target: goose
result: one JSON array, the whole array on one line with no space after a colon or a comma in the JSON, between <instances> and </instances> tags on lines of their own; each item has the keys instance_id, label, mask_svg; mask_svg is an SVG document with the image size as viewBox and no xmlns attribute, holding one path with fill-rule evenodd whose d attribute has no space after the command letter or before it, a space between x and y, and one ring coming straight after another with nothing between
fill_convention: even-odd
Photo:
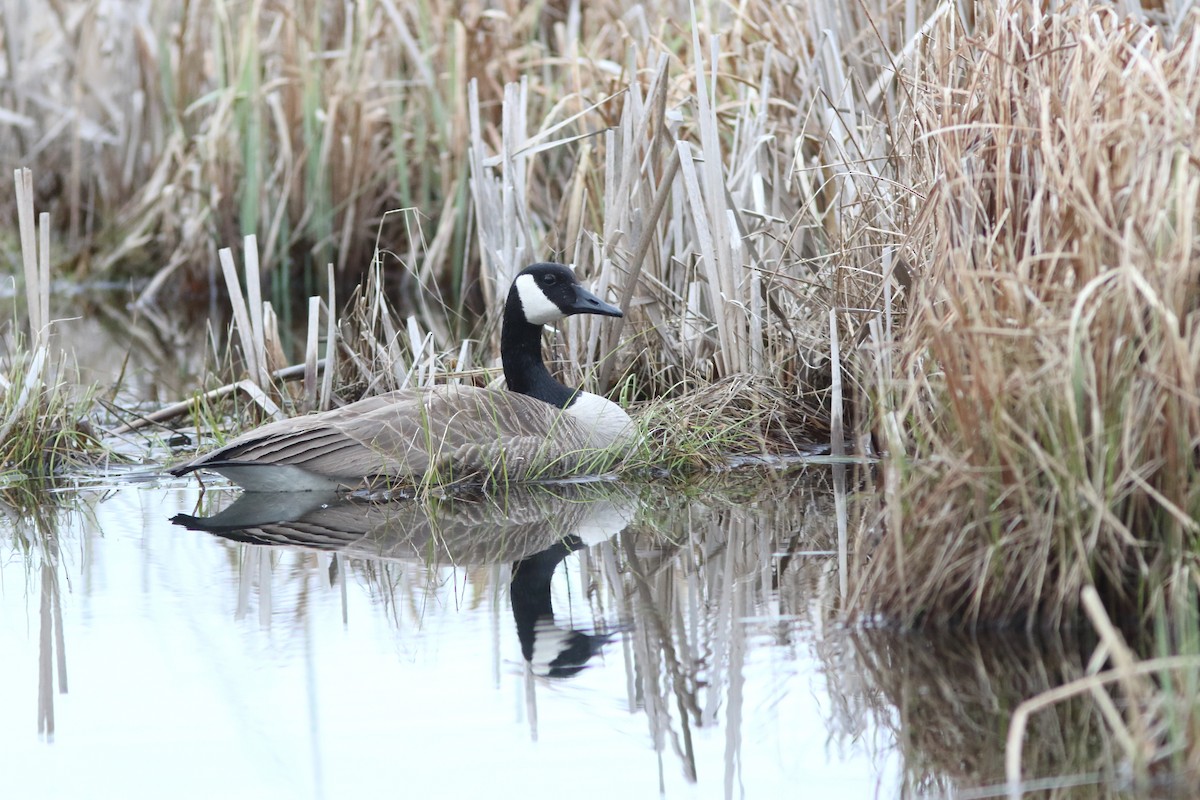
<instances>
[{"instance_id":1,"label":"goose","mask_svg":"<svg viewBox=\"0 0 1200 800\"><path fill-rule=\"evenodd\" d=\"M622 453L635 441L632 419L619 405L595 394L568 387L553 377L543 363L541 338L543 326L578 313L622 317L621 309L598 298L579 283L570 267L546 261L529 266L518 274L508 292L502 320L501 358L508 391L460 385L391 391L324 412L268 423L230 441L226 445L170 470L176 477L201 470L217 472L250 492L351 491L429 483L516 481L574 476Z\"/></svg>"}]
</instances>

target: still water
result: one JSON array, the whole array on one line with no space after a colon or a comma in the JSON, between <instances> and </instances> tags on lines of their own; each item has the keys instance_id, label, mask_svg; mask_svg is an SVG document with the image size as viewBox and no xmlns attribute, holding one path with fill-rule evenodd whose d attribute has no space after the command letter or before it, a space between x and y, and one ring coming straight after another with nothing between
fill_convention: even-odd
<instances>
[{"instance_id":1,"label":"still water","mask_svg":"<svg viewBox=\"0 0 1200 800\"><path fill-rule=\"evenodd\" d=\"M1072 647L948 642L844 628L838 624L848 564L839 551L832 480L819 473L748 473L701 484L628 486L603 482L534 487L497 497L463 496L379 505L300 496L267 502L186 481L126 483L35 495L6 491L0 527L0 795L13 798L332 798L374 796L492 797L853 798L986 794L1001 777L1005 723L1015 703L1080 669ZM1073 773L1090 791L1056 796L1110 796L1096 785L1094 754L1054 751L1053 742L1088 741L1096 714L1070 705L1044 722L1052 747L1039 738L1027 747L1045 774Z\"/></svg>"}]
</instances>

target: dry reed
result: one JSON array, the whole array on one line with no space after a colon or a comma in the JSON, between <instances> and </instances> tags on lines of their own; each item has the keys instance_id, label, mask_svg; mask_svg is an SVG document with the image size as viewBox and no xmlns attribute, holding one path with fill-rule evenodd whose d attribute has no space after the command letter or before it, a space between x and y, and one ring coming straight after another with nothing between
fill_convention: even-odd
<instances>
[{"instance_id":1,"label":"dry reed","mask_svg":"<svg viewBox=\"0 0 1200 800\"><path fill-rule=\"evenodd\" d=\"M631 313L623 345L595 319L571 323L559 350L571 381L595 375L606 357L601 388L627 383L638 397L652 397L743 374L771 375L798 395L823 387L829 376L822 328L811 321L834 301L863 279L837 282L828 242L847 213L861 226L873 216L858 212L864 185L885 186L870 166L883 139L861 142L826 107L837 91L808 78L803 59L863 61L874 43L855 37L869 15L826 3L811 13L754 3L736 10L666 2L629 9L620 4L570 2L536 13L514 5L434 4L420 10L388 2L333 11L313 1L288 9L254 3L218 13L208 1L173 7L142 3L99 8L50 3L43 13L5 14L6 40L17 43L10 91L17 135L0 143L6 157L37 162L71 262L92 272L156 270L140 302L168 304L216 276L217 247L256 232L263 280L287 324L291 296L315 294L331 261L343 288L368 271L373 241L380 240L386 295L410 309L430 338L424 353L457 354L464 334L487 340L474 359L492 352L499 294L523 264L551 256L572 262L601 289L629 297ZM827 119L839 126L837 162L824 158ZM918 28L889 31L886 46L899 51ZM853 79L850 64L826 64L821 73ZM832 36L849 40L825 51L815 44ZM843 198L838 182L856 187Z\"/></svg>"},{"instance_id":2,"label":"dry reed","mask_svg":"<svg viewBox=\"0 0 1200 800\"><path fill-rule=\"evenodd\" d=\"M45 476L65 462L76 460L95 444L89 427L82 419L82 411L90 406L90 389L80 387L77 372L72 376L69 359L51 346L53 328L50 313L50 242L48 214L40 214L35 234L33 176L29 169L17 169L14 175L20 234L20 259L24 268L26 305L0 331L3 353L0 357L0 475ZM23 316L28 325L28 336L19 328Z\"/></svg>"},{"instance_id":3,"label":"dry reed","mask_svg":"<svg viewBox=\"0 0 1200 800\"><path fill-rule=\"evenodd\" d=\"M268 338L286 342L291 295L314 296L328 284L323 357L306 344L308 390L292 399L302 407L433 380L487 381L494 373L500 295L522 264L550 256L571 262L600 291L629 302L624 325L573 318L550 346L562 378L630 398L700 397L679 419L721 407L719 386L754 386L727 413L765 422L733 446L745 453L826 437L838 418L850 449L884 448L884 541L864 569L859 608L906 622L1059 624L1075 617L1080 587L1094 583L1114 608L1149 607L1137 575L1176 563L1196 533L1197 352L1195 326L1197 15L1142 9L1126 19L1107 7L1067 3L1050 13L1027 1L987 9L913 0L896 9L887 3L725 6L564 2L535 11L510 3L292 7L252 4L217 13L207 0L180 6L47 4L46 14L5 12L10 137L0 141L5 156L48 164L37 189L50 205L71 260L92 270L156 268L141 303L163 301L216 274L217 246L256 232L258 260L284 335L273 337L261 302L248 302L241 365L261 385ZM366 274L350 313L337 325L333 289ZM832 396L831 333L838 340L838 408ZM315 401L316 362L326 365Z\"/></svg>"},{"instance_id":4,"label":"dry reed","mask_svg":"<svg viewBox=\"0 0 1200 800\"><path fill-rule=\"evenodd\" d=\"M951 17L930 35L952 47L931 47L912 88L920 157L929 172L927 200L906 244L906 259L923 267L912 305L912 319L898 334L894 354L879 350L876 411L890 454L883 541L865 567L859 607L910 624L1059 626L1077 619L1081 589L1094 585L1116 615L1136 615L1154 607L1199 541L1200 477L1197 473L1200 416L1197 266L1200 262L1200 127L1200 34L1195 11L1159 25L1121 17L1111 9L1072 3L1049 15L1033 4L1017 3L981 17L971 39Z\"/></svg>"}]
</instances>

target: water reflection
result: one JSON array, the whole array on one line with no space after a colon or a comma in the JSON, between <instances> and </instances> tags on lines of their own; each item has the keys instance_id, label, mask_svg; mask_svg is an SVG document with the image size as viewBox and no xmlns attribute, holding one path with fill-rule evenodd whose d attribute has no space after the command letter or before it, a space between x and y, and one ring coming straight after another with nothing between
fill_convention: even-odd
<instances>
[{"instance_id":1,"label":"water reflection","mask_svg":"<svg viewBox=\"0 0 1200 800\"><path fill-rule=\"evenodd\" d=\"M741 473L708 482L666 485L570 484L496 496L455 496L381 506L306 496L281 500L213 490L202 497L191 483L4 497L0 530L0 747L6 753L5 796L91 797L102 782L114 797L171 796L336 797L404 787L405 794L488 794L518 782L536 797L579 782L582 763L596 796L755 797L804 792L816 797L983 796L1000 790L1007 719L1019 701L1086 672L1088 645L1017 637L962 639L840 627L842 571L831 474ZM1025 775L1060 780L1047 797L1118 797L1113 756L1090 699L1082 697L1034 717L1026 740ZM208 533L167 524L169 517Z\"/></svg>"},{"instance_id":2,"label":"water reflection","mask_svg":"<svg viewBox=\"0 0 1200 800\"><path fill-rule=\"evenodd\" d=\"M422 588L401 601L410 608L422 608L432 591L464 579L458 598L489 596L505 584L524 663L523 704L532 741L538 740L538 680L573 678L598 660L608 645L620 644L626 710L643 718L656 757L657 786L663 790L676 779L720 781L723 796L735 796L744 781L742 751L748 662L783 658L785 667L762 688L782 693L806 647L804 632L837 613L836 533L827 486L805 474L786 477L765 473L724 480L717 484L627 486L608 482L552 484L513 489L498 496L457 495L381 504L318 496L295 498L242 494L228 507L213 506L208 515L178 514L173 522L252 547L240 556L243 586L256 575L260 609L277 589L263 569L263 545L337 554L330 569L356 573L384 603L396 606L395 587ZM555 594L566 608L556 615Z\"/></svg>"},{"instance_id":3,"label":"water reflection","mask_svg":"<svg viewBox=\"0 0 1200 800\"><path fill-rule=\"evenodd\" d=\"M551 582L556 568L572 552L584 546L584 541L576 536L569 536L540 552L516 561L513 565L509 593L517 635L520 642L522 654L534 675L550 678L568 678L578 674L601 649L611 641L616 632L590 632L557 625L554 615Z\"/></svg>"},{"instance_id":4,"label":"water reflection","mask_svg":"<svg viewBox=\"0 0 1200 800\"><path fill-rule=\"evenodd\" d=\"M844 736L857 736L866 720L892 731L904 755L906 792L918 796L973 797L1005 796L1005 749L1011 715L1022 701L1085 675L1095 640L1074 632L1037 634L1021 632L923 635L876 629L841 630L826 637L819 647L836 695L849 701L837 707L829 723ZM1025 786L1041 798L1128 798L1129 787L1120 780L1120 754L1107 734L1100 706L1090 697L1077 697L1048 708L1031 719L1022 754L1023 772L1036 777Z\"/></svg>"},{"instance_id":5,"label":"water reflection","mask_svg":"<svg viewBox=\"0 0 1200 800\"><path fill-rule=\"evenodd\" d=\"M554 618L551 583L556 567L572 552L607 540L630 525L639 499L623 484L593 481L518 486L496 494L477 492L375 503L341 495L247 493L238 495L232 504L209 517L179 514L171 519L175 524L241 543L305 548L379 562L413 561L432 571L444 566L463 567L511 564L509 595L522 654L535 675L559 679L577 674L611 639L613 634L558 627ZM335 584L341 561L331 562L330 582Z\"/></svg>"},{"instance_id":6,"label":"water reflection","mask_svg":"<svg viewBox=\"0 0 1200 800\"><path fill-rule=\"evenodd\" d=\"M37 732L48 740L53 740L55 729L54 701L56 693L64 694L68 691L67 664L63 629L62 592L59 569L62 559L57 532L57 504L46 494L17 487L0 491L0 510L11 533L13 545L24 557L26 569L36 571L38 580L38 653Z\"/></svg>"}]
</instances>

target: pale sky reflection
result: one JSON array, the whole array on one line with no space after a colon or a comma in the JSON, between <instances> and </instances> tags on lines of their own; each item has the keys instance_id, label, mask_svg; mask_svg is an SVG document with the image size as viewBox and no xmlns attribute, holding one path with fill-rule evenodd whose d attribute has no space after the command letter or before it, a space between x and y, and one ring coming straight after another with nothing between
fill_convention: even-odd
<instances>
[{"instance_id":1,"label":"pale sky reflection","mask_svg":"<svg viewBox=\"0 0 1200 800\"><path fill-rule=\"evenodd\" d=\"M434 580L417 564L396 570L403 581L396 610L355 570L344 571L346 590L329 584L330 555L279 549L255 565L246 553L264 548L234 544L167 524L174 512L192 512L198 492L191 488L120 488L85 514L66 513L59 535L62 630L69 692L53 694L54 741L37 736L41 576L38 550L27 560L7 535L0 537L0 675L6 688L0 708L0 743L6 764L1 782L7 797L78 798L336 798L368 795L485 796L656 797L661 780L667 797L794 797L798 786L810 797L887 797L899 783L899 764L884 740L866 748L829 736L829 700L818 664L807 645L775 646L774 627L758 621L748 622L736 767L727 787L728 701L716 704L715 725L691 728L699 781L689 784L670 744L656 754L645 712L630 707L629 633L619 635L583 673L565 680L528 679L506 594L510 565L439 570ZM557 569L552 586L555 618L587 625L594 617L581 572L595 549L572 555ZM259 578L270 575L270 617L262 619Z\"/></svg>"}]
</instances>

